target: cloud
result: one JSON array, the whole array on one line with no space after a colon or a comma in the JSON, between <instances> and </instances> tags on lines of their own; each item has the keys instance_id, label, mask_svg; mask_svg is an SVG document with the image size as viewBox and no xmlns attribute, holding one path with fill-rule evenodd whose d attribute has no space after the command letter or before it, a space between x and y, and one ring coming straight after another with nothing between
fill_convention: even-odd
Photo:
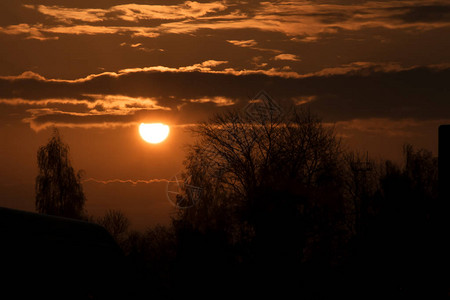
<instances>
[{"instance_id":1,"label":"cloud","mask_svg":"<svg viewBox=\"0 0 450 300\"><path fill-rule=\"evenodd\" d=\"M337 122L335 125L337 129L342 132L358 132L371 135L383 134L389 136L400 136L404 137L409 136L415 131L415 129L423 125L422 122L412 119L405 119L393 120L385 118L370 118L366 119L353 119L353 120Z\"/></svg>"},{"instance_id":2,"label":"cloud","mask_svg":"<svg viewBox=\"0 0 450 300\"><path fill-rule=\"evenodd\" d=\"M176 5L150 5L128 4L115 6L109 9L109 13L117 13L115 17L126 21L137 22L141 20L152 19L164 19L168 20L177 19L196 18L207 15L208 13L225 10L226 6L221 2L200 3L193 1L187 1L182 4Z\"/></svg>"},{"instance_id":3,"label":"cloud","mask_svg":"<svg viewBox=\"0 0 450 300\"><path fill-rule=\"evenodd\" d=\"M296 55L292 54L280 54L274 57L275 60L283 60L296 61L300 61L300 60Z\"/></svg>"},{"instance_id":4,"label":"cloud","mask_svg":"<svg viewBox=\"0 0 450 300\"><path fill-rule=\"evenodd\" d=\"M296 37L290 38L291 41L298 42L310 43L315 42L319 40L319 37L317 36L305 36L307 37L299 38Z\"/></svg>"},{"instance_id":5,"label":"cloud","mask_svg":"<svg viewBox=\"0 0 450 300\"><path fill-rule=\"evenodd\" d=\"M364 62L352 62L354 63L344 64L339 66L333 67L325 68L321 70L307 75L308 76L329 76L336 75L351 74L353 73L361 75L367 74L369 75L375 72L392 72L405 70L417 68L417 66L406 68L397 63L393 62L384 63ZM438 66L429 66L434 69L441 68Z\"/></svg>"},{"instance_id":6,"label":"cloud","mask_svg":"<svg viewBox=\"0 0 450 300\"><path fill-rule=\"evenodd\" d=\"M212 60L208 60L203 62L198 66L204 67L213 67L223 64L228 63L228 61L222 61ZM198 65L195 65L193 66L197 66Z\"/></svg>"},{"instance_id":7,"label":"cloud","mask_svg":"<svg viewBox=\"0 0 450 300\"><path fill-rule=\"evenodd\" d=\"M254 49L254 50L271 52L276 53L281 53L282 51L275 49L271 49L259 47L257 47L258 43L254 40L253 39L251 40L227 40L227 42L239 47L246 48Z\"/></svg>"},{"instance_id":8,"label":"cloud","mask_svg":"<svg viewBox=\"0 0 450 300\"><path fill-rule=\"evenodd\" d=\"M334 126L336 130L344 134L348 137L358 134L363 134L367 136L373 136L375 135L391 137L403 138L407 137L420 136L424 133L423 129L428 127L432 129L430 131L436 130L442 124L450 124L450 118L445 118L433 120L419 120L408 118L393 119L385 118L369 118L367 119L354 119L346 121L340 121L335 123Z\"/></svg>"},{"instance_id":9,"label":"cloud","mask_svg":"<svg viewBox=\"0 0 450 300\"><path fill-rule=\"evenodd\" d=\"M53 126L71 128L111 128L136 126L147 120L152 120L152 122L160 122L172 124L172 120L170 112L164 111L142 109L125 114L81 112L70 112L49 108L43 109L28 109L27 112L31 115L28 117L23 119L23 122L29 124L32 130L39 131Z\"/></svg>"},{"instance_id":10,"label":"cloud","mask_svg":"<svg viewBox=\"0 0 450 300\"><path fill-rule=\"evenodd\" d=\"M310 103L311 102L317 100L317 97L313 95L311 96L305 96L293 97L291 98L294 104L294 105L298 106Z\"/></svg>"},{"instance_id":11,"label":"cloud","mask_svg":"<svg viewBox=\"0 0 450 300\"><path fill-rule=\"evenodd\" d=\"M133 36L154 37L164 34L191 34L201 30L243 30L254 29L260 31L276 32L284 34L300 42L314 42L324 34L332 34L342 30L355 31L370 28L380 28L406 30L412 29L421 30L428 30L450 26L450 4L444 1L405 0L407 1L367 1L349 5L344 2L325 3L327 2L315 3L308 1L284 1L252 3L248 2L208 2L204 3L189 1L175 5L159 5L127 4L112 6L108 8L72 8L60 6L24 5L24 9L32 9L48 17L52 18L54 22L43 21L35 24L14 24L0 28L2 34L26 34L27 38L40 39L54 39L63 34L129 34ZM227 41L241 47L254 47L253 40L229 40ZM151 22L146 26L144 22Z\"/></svg>"},{"instance_id":12,"label":"cloud","mask_svg":"<svg viewBox=\"0 0 450 300\"><path fill-rule=\"evenodd\" d=\"M36 10L42 14L53 18L64 23L72 24L75 21L82 21L88 23L92 23L117 19L132 22L138 22L142 20L155 19L171 20L175 19L198 18L212 12L220 11L227 8L222 2L201 3L193 1L187 1L178 5L156 5L126 4L113 6L108 9L80 8L73 8L58 6L34 5L23 5L27 8Z\"/></svg>"},{"instance_id":13,"label":"cloud","mask_svg":"<svg viewBox=\"0 0 450 300\"><path fill-rule=\"evenodd\" d=\"M410 29L417 29L426 30L450 26L450 19L445 17L425 22L419 19L405 22L403 13L410 11L420 11L427 8L423 1L412 0L410 1L391 1L381 2L369 1L358 5L332 4L318 4L307 1L290 1L262 2L254 7L247 17L238 19L234 18L227 20L225 15L221 21L209 22L200 18L193 20L186 20L164 23L157 27L160 33L191 33L203 29L219 30L232 29L255 29L263 31L279 32L289 36L304 36L296 40L309 42L316 41L321 34L328 33L334 33L340 30L348 30L353 31L365 28ZM449 4L443 3L440 7L450 8Z\"/></svg>"},{"instance_id":14,"label":"cloud","mask_svg":"<svg viewBox=\"0 0 450 300\"><path fill-rule=\"evenodd\" d=\"M1 79L12 80L29 79L33 79L41 81L47 80L46 79L45 77L31 71L26 71L21 74L17 76L0 76Z\"/></svg>"},{"instance_id":15,"label":"cloud","mask_svg":"<svg viewBox=\"0 0 450 300\"><path fill-rule=\"evenodd\" d=\"M58 34L75 35L87 35L110 34L131 34L131 36L139 37L139 36L151 38L158 37L160 33L154 32L153 29L145 27L125 26L103 26L81 25L75 25L73 26L57 26L45 28L40 29L41 32L46 33Z\"/></svg>"},{"instance_id":16,"label":"cloud","mask_svg":"<svg viewBox=\"0 0 450 300\"><path fill-rule=\"evenodd\" d=\"M218 107L225 106L231 106L235 104L236 104L237 101L234 100L229 98L217 96L215 97L207 97L201 98L184 100L193 103L215 103Z\"/></svg>"},{"instance_id":17,"label":"cloud","mask_svg":"<svg viewBox=\"0 0 450 300\"><path fill-rule=\"evenodd\" d=\"M394 120L409 119L417 121L445 119L450 111L450 92L447 87L450 69L447 65L405 68L397 64L378 64L371 62L360 62L322 70L314 73L286 76L283 71L237 70L230 68L219 69L226 61L208 60L191 66L175 68L163 66L127 69L90 75L86 77L72 80L49 79L31 72L14 77L8 76L0 78L0 102L6 114L11 106L24 110L23 114L29 116L24 119L33 129L38 130L54 125L70 127L97 127L104 128L135 125L145 120L156 120L176 125L193 124L208 119L212 114L229 110L242 110L251 98L263 88L281 103L307 106L328 122L341 122L356 119L373 119L386 118Z\"/></svg>"},{"instance_id":18,"label":"cloud","mask_svg":"<svg viewBox=\"0 0 450 300\"><path fill-rule=\"evenodd\" d=\"M236 46L241 47L253 47L257 45L257 42L255 40L251 39L252 40L228 40L226 41Z\"/></svg>"},{"instance_id":19,"label":"cloud","mask_svg":"<svg viewBox=\"0 0 450 300\"><path fill-rule=\"evenodd\" d=\"M447 3L441 3L432 1L429 5L426 1L420 5L412 5L410 6L406 5L402 6L400 2L399 4L400 5L392 10L397 13L393 14L393 18L401 20L406 23L416 23L420 22L427 23L435 23L440 22L445 23L450 21L450 5Z\"/></svg>"},{"instance_id":20,"label":"cloud","mask_svg":"<svg viewBox=\"0 0 450 300\"><path fill-rule=\"evenodd\" d=\"M159 36L159 33L153 31L153 29L145 27L121 26L103 26L81 25L65 26L67 25L59 26L45 26L41 24L32 25L24 24L17 25L12 25L5 27L0 27L0 33L12 35L25 35L27 39L50 40L60 38L55 35L85 35L114 34L129 34L136 37L139 36L151 38Z\"/></svg>"},{"instance_id":21,"label":"cloud","mask_svg":"<svg viewBox=\"0 0 450 300\"><path fill-rule=\"evenodd\" d=\"M9 35L25 35L27 39L34 39L43 41L48 40L54 40L59 38L55 36L44 36L45 31L43 26L42 24L30 25L25 23L21 23L21 24L14 25L10 25L5 27L0 27L0 33L6 34Z\"/></svg>"},{"instance_id":22,"label":"cloud","mask_svg":"<svg viewBox=\"0 0 450 300\"><path fill-rule=\"evenodd\" d=\"M73 8L69 8L58 6L32 5L25 5L23 6L30 9L34 9L47 16L49 16L68 24L75 20L87 22L98 22L102 21L106 14L106 11L102 9L89 9Z\"/></svg>"},{"instance_id":23,"label":"cloud","mask_svg":"<svg viewBox=\"0 0 450 300\"><path fill-rule=\"evenodd\" d=\"M115 183L126 184L130 184L134 185L141 184L164 183L168 183L170 181L166 179L136 179L115 179L101 180L93 178L89 178L82 181L85 182L90 182L104 184L111 184Z\"/></svg>"}]
</instances>

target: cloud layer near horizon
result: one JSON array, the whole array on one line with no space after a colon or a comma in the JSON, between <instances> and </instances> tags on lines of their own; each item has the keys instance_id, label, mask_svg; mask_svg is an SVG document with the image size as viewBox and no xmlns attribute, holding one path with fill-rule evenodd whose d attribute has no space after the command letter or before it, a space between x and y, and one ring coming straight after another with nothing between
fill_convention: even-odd
<instances>
[{"instance_id":1,"label":"cloud layer near horizon","mask_svg":"<svg viewBox=\"0 0 450 300\"><path fill-rule=\"evenodd\" d=\"M447 118L450 108L448 82L450 69L447 65L403 68L394 64L357 63L323 70L305 75L277 70L270 72L256 72L226 68L226 62L210 60L191 66L177 68L159 67L136 68L90 75L86 77L72 80L48 79L38 74L29 72L16 76L4 76L0 78L0 106L21 108L24 122L29 123L32 129L39 130L51 126L82 127L105 127L128 126L150 121L162 121L181 126L205 120L214 113L231 109L240 110L262 89L266 90L275 100L284 105L306 105L329 123L357 119L383 118L392 119L434 120Z\"/></svg>"}]
</instances>

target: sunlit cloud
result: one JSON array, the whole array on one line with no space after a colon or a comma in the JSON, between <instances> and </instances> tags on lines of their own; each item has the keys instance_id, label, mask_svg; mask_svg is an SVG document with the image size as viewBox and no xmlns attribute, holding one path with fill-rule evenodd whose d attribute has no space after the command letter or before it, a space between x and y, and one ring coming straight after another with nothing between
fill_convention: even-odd
<instances>
[{"instance_id":1,"label":"sunlit cloud","mask_svg":"<svg viewBox=\"0 0 450 300\"><path fill-rule=\"evenodd\" d=\"M13 81L22 79L33 78L39 81L69 83L78 83L90 81L90 80L104 76L119 77L131 73L154 72L166 72L175 73L198 72L216 74L228 74L238 76L244 75L259 74L270 76L289 78L299 78L304 77L296 72L288 70L283 70L283 68L271 68L267 70L246 70L248 69L241 70L237 70L234 68L226 68L222 70L215 70L212 68L228 63L228 61L207 60L201 63L182 67L175 67L157 66L134 68L129 68L120 70L117 72L104 72L96 74L91 74L85 77L74 79L48 79L31 71L25 72L17 76L0 76L0 79L4 79Z\"/></svg>"},{"instance_id":2,"label":"sunlit cloud","mask_svg":"<svg viewBox=\"0 0 450 300\"><path fill-rule=\"evenodd\" d=\"M140 51L149 52L155 52L153 51L159 52L163 52L166 50L159 48L149 48L145 47L142 43L129 43L123 42L119 44L122 47L129 47Z\"/></svg>"},{"instance_id":3,"label":"sunlit cloud","mask_svg":"<svg viewBox=\"0 0 450 300\"><path fill-rule=\"evenodd\" d=\"M110 122L94 123L96 122L88 123L81 123L59 122L36 122L34 119L30 118L28 119L24 119L24 123L28 123L31 129L37 132L48 129L54 127L65 128L96 129L109 129L122 128L126 128L134 126L138 126L141 122L130 122L124 123L114 122Z\"/></svg>"},{"instance_id":4,"label":"sunlit cloud","mask_svg":"<svg viewBox=\"0 0 450 300\"><path fill-rule=\"evenodd\" d=\"M220 71L214 71L212 68L229 62L227 61L208 60L201 63L196 64L188 66L181 67L175 68L177 67L155 66L139 68L129 68L120 70L117 74L124 74L140 72L153 72L151 71L160 72L197 72L214 73Z\"/></svg>"},{"instance_id":5,"label":"sunlit cloud","mask_svg":"<svg viewBox=\"0 0 450 300\"><path fill-rule=\"evenodd\" d=\"M28 109L27 112L31 115L21 120L29 125L31 129L37 132L54 126L68 128L91 128L112 129L122 127L138 126L141 122L135 118L135 114L111 114L87 112L83 113L62 111L54 108L44 108L40 109Z\"/></svg>"},{"instance_id":6,"label":"sunlit cloud","mask_svg":"<svg viewBox=\"0 0 450 300\"><path fill-rule=\"evenodd\" d=\"M43 41L48 40L54 40L59 38L55 36L45 36L44 33L45 33L44 26L41 24L31 25L23 23L21 24L15 25L11 25L4 27L0 27L0 33L6 34L9 35L25 35L27 40L28 39L34 39Z\"/></svg>"},{"instance_id":7,"label":"sunlit cloud","mask_svg":"<svg viewBox=\"0 0 450 300\"><path fill-rule=\"evenodd\" d=\"M87 105L90 109L94 109L98 110L97 107L101 106L101 112L107 113L116 112L120 114L127 114L132 111L143 109L160 110L170 110L170 108L161 106L157 104L158 100L154 98L138 97L131 97L123 95L113 95L91 94L86 94L84 95L94 100Z\"/></svg>"},{"instance_id":8,"label":"sunlit cloud","mask_svg":"<svg viewBox=\"0 0 450 300\"><path fill-rule=\"evenodd\" d=\"M393 62L380 63L368 62L353 62L353 63L341 65L335 67L325 68L319 71L309 74L305 74L305 76L324 76L337 75L350 74L354 73L363 75L364 74L371 74L375 72L394 72L413 69L419 66L415 66L405 67L397 63ZM429 67L435 68L431 66Z\"/></svg>"},{"instance_id":9,"label":"sunlit cloud","mask_svg":"<svg viewBox=\"0 0 450 300\"><path fill-rule=\"evenodd\" d=\"M318 36L307 36L300 38L296 37L290 38L291 41L296 42L311 43L316 42L320 39L319 38Z\"/></svg>"},{"instance_id":10,"label":"sunlit cloud","mask_svg":"<svg viewBox=\"0 0 450 300\"><path fill-rule=\"evenodd\" d=\"M124 75L132 73L153 72L187 73L192 72L198 72L216 74L228 74L238 76L242 75L261 74L269 76L273 76L287 78L302 78L349 74L370 74L374 72L396 72L404 70L410 70L421 66L412 66L406 67L394 62L381 63L367 62L356 62L335 67L325 68L316 72L301 74L291 71L289 67L262 69L246 69L240 70L233 68L225 68L221 70L215 70L212 68L228 63L228 61L208 60L201 63L180 67L153 66L147 67L130 68L122 69L116 72L104 72L95 74L91 74L85 77L74 79L58 79L46 78L41 75L31 71L27 71L19 75L13 76L0 76L0 79L8 80L12 81L24 79L34 79L39 81L69 83L79 83L89 81L99 77L108 76L117 78ZM438 70L444 70L449 68L449 64L428 65L427 67ZM255 62L258 62L260 57L255 57ZM261 64L262 67L268 64Z\"/></svg>"},{"instance_id":11,"label":"sunlit cloud","mask_svg":"<svg viewBox=\"0 0 450 300\"><path fill-rule=\"evenodd\" d=\"M228 40L226 41L236 46L241 47L253 47L257 45L257 42L255 40L251 39L252 40Z\"/></svg>"},{"instance_id":12,"label":"sunlit cloud","mask_svg":"<svg viewBox=\"0 0 450 300\"><path fill-rule=\"evenodd\" d=\"M323 33L335 33L341 30L355 31L367 28L407 29L426 30L450 26L449 4L444 1L434 1L410 0L408 1L368 1L363 3L350 5L340 4L315 3L308 1L288 1L262 2L258 5L249 6L245 3L228 3L219 1L207 3L189 1L176 5L153 5L131 4L118 5L107 8L70 8L61 6L25 5L25 9L33 9L61 23L60 25L22 24L0 27L0 33L14 35L27 33L27 38L38 39L56 39L54 35L69 34L129 34L133 36L154 37L167 33L178 34L191 34L202 29L219 30L242 29L255 29L261 31L280 32L300 42L315 42ZM106 26L105 22L125 22L137 24L149 20L159 20L160 24L156 26L142 27L111 25ZM253 47L257 44L252 40L227 40L232 44L242 47ZM75 21L85 23L73 25Z\"/></svg>"},{"instance_id":13,"label":"sunlit cloud","mask_svg":"<svg viewBox=\"0 0 450 300\"><path fill-rule=\"evenodd\" d=\"M159 36L159 33L155 32L153 29L145 27L121 26L94 26L90 25L58 26L45 26L41 24L34 25L22 24L17 25L12 25L5 27L0 27L0 33L12 35L26 35L27 39L49 40L54 39L58 39L58 36L53 36L58 34L73 35L87 35L110 34L129 34L132 36L139 36L151 38ZM51 36L45 35L46 34L51 34Z\"/></svg>"},{"instance_id":14,"label":"sunlit cloud","mask_svg":"<svg viewBox=\"0 0 450 300\"><path fill-rule=\"evenodd\" d=\"M280 54L274 57L275 60L283 60L296 61L300 61L300 60L296 55L292 54Z\"/></svg>"},{"instance_id":15,"label":"sunlit cloud","mask_svg":"<svg viewBox=\"0 0 450 300\"><path fill-rule=\"evenodd\" d=\"M253 29L283 33L290 36L302 36L306 42L316 41L319 34L336 32L340 29L353 31L373 27L379 27L391 29L404 29L413 28L424 30L450 26L450 18L431 18L426 22L419 18L416 20L412 19L406 22L402 16L410 11L420 11L422 7L427 8L423 1L411 1L368 2L358 5L318 4L307 1L291 2L287 1L271 2L262 2L260 6L256 7L251 17L239 19L222 20L217 22L202 22L200 18L196 20L186 20L161 24L158 29L162 32L175 33L191 33L201 29L221 30L226 29Z\"/></svg>"},{"instance_id":16,"label":"sunlit cloud","mask_svg":"<svg viewBox=\"0 0 450 300\"><path fill-rule=\"evenodd\" d=\"M142 20L157 19L169 20L176 19L195 18L203 16L209 13L223 10L227 8L222 2L201 3L193 1L187 1L178 5L152 5L128 4L113 6L108 9L80 8L71 8L59 6L33 5L23 5L29 9L34 9L47 16L52 17L62 22L70 24L74 21L82 21L88 23L101 22L101 21L118 19L131 22L138 22Z\"/></svg>"},{"instance_id":17,"label":"sunlit cloud","mask_svg":"<svg viewBox=\"0 0 450 300\"><path fill-rule=\"evenodd\" d=\"M158 101L154 98L140 97L132 97L121 95L86 94L84 99L72 99L68 98L54 99L30 100L18 98L0 99L0 103L13 106L36 107L39 108L28 108L26 111L31 115L22 121L29 124L32 129L38 131L53 126L57 125L61 127L103 128L126 127L139 122L130 119L123 122L116 118L115 122L109 122L108 119L123 116L133 116L137 113L143 111L155 111L162 112L171 110L171 108L158 105ZM95 122L79 123L67 122L64 120L69 119L80 118L89 119L88 117ZM44 117L49 117L54 116L56 119L52 121L40 121ZM64 105L64 109L60 108Z\"/></svg>"},{"instance_id":18,"label":"sunlit cloud","mask_svg":"<svg viewBox=\"0 0 450 300\"><path fill-rule=\"evenodd\" d=\"M239 47L245 48L249 48L254 50L271 52L275 53L279 53L283 52L281 50L264 48L260 47L257 47L258 43L254 40L227 40L227 42Z\"/></svg>"},{"instance_id":19,"label":"sunlit cloud","mask_svg":"<svg viewBox=\"0 0 450 300\"><path fill-rule=\"evenodd\" d=\"M128 4L115 6L107 10L112 13L117 12L117 18L127 21L136 22L141 20L156 19L174 19L197 18L212 12L220 11L226 9L226 6L221 2L201 3L193 1L187 1L179 5L150 5Z\"/></svg>"},{"instance_id":20,"label":"sunlit cloud","mask_svg":"<svg viewBox=\"0 0 450 300\"><path fill-rule=\"evenodd\" d=\"M100 9L89 9L73 8L69 8L58 6L32 5L22 5L25 7L30 9L34 9L47 16L49 16L68 24L72 23L73 20L88 22L98 22L103 20L107 12L106 10Z\"/></svg>"},{"instance_id":21,"label":"sunlit cloud","mask_svg":"<svg viewBox=\"0 0 450 300\"><path fill-rule=\"evenodd\" d=\"M43 76L41 75L31 71L26 71L21 74L16 76L0 76L0 79L11 80L30 79L38 80L39 81L43 81L48 80Z\"/></svg>"},{"instance_id":22,"label":"sunlit cloud","mask_svg":"<svg viewBox=\"0 0 450 300\"><path fill-rule=\"evenodd\" d=\"M56 34L79 35L87 35L110 34L125 34L129 33L133 36L140 36L144 37L153 38L159 36L159 33L153 31L153 29L145 27L123 26L103 26L81 25L77 25L73 26L57 26L45 28L41 28L41 32L44 32Z\"/></svg>"},{"instance_id":23,"label":"sunlit cloud","mask_svg":"<svg viewBox=\"0 0 450 300\"><path fill-rule=\"evenodd\" d=\"M80 99L69 99L65 98L57 99L53 99L31 100L19 98L0 99L0 103L16 106L18 105L39 106L48 106L60 104L67 105L67 104L74 105L82 105L86 107L86 109L93 113L100 114L127 114L133 111L142 109L153 110L171 110L167 107L159 106L156 99L152 98L138 97L132 97L121 95L106 95L86 94L85 96L92 100Z\"/></svg>"},{"instance_id":24,"label":"sunlit cloud","mask_svg":"<svg viewBox=\"0 0 450 300\"><path fill-rule=\"evenodd\" d=\"M71 80L49 79L32 72L26 72L17 76L0 76L0 105L15 106L14 111L22 110L22 119L34 130L38 131L54 125L73 128L111 128L135 125L144 120L169 121L176 125L191 124L205 119L211 114L233 109L243 108L252 96L248 92L255 93L262 88L267 88L275 93L275 97L298 106L306 106L329 120L344 122L340 126L349 130L356 130L359 123L348 120L386 118L395 120L408 118L416 122L433 119L442 119L450 108L445 87L450 69L448 64L408 67L395 63L356 62L305 74L298 74L287 68L260 70L240 70L224 67L228 62L210 59L194 65L176 68L163 66L124 69L116 72L105 72ZM416 88L411 94L411 86ZM391 84L399 81L399 85Z\"/></svg>"},{"instance_id":25,"label":"sunlit cloud","mask_svg":"<svg viewBox=\"0 0 450 300\"><path fill-rule=\"evenodd\" d=\"M195 103L213 103L220 107L221 106L230 106L235 104L236 102L237 101L230 98L218 96L214 97L207 97L192 99L187 100L188 102Z\"/></svg>"}]
</instances>

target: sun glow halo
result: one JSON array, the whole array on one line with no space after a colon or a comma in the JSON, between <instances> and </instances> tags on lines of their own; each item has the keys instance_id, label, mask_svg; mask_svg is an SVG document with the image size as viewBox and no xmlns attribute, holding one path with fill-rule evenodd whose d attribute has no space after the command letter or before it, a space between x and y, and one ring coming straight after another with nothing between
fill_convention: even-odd
<instances>
[{"instance_id":1,"label":"sun glow halo","mask_svg":"<svg viewBox=\"0 0 450 300\"><path fill-rule=\"evenodd\" d=\"M156 144L161 142L165 140L169 134L170 130L169 126L161 123L150 123L152 124L141 123L139 127L139 132L143 140L144 140L149 143Z\"/></svg>"}]
</instances>

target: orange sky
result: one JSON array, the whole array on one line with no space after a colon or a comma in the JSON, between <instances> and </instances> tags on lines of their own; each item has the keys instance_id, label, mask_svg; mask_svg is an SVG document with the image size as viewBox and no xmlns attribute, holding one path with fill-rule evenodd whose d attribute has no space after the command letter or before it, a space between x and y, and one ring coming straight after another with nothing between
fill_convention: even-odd
<instances>
[{"instance_id":1,"label":"orange sky","mask_svg":"<svg viewBox=\"0 0 450 300\"><path fill-rule=\"evenodd\" d=\"M369 152L375 158L400 159L402 144L406 142L437 152L437 125L450 122L450 63L450 2L421 0L377 1L350 0L290 1L208 1L134 1L108 0L88 1L24 0L20 1L1 1L0 6L0 177L0 206L34 210L34 179L37 174L36 151L51 135L50 126L57 126L70 147L74 167L86 171L84 187L88 199L87 208L93 215L100 215L108 208L122 209L131 219L135 228L167 222L174 209L165 198L165 181L181 169L184 156L183 146L193 141L186 129L218 112L231 109L240 110L262 89L280 103L308 106L328 123L335 125L338 133L351 148ZM139 137L137 127L142 122L164 122L172 125L170 137L158 146L146 143Z\"/></svg>"}]
</instances>

